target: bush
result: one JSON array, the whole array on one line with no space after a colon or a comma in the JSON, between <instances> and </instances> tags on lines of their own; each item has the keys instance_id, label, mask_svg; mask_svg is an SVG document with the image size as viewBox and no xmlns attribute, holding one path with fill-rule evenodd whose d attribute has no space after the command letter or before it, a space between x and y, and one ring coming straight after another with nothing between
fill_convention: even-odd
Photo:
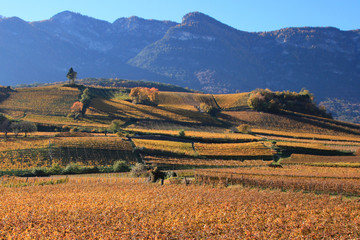
<instances>
[{"instance_id":1,"label":"bush","mask_svg":"<svg viewBox=\"0 0 360 240\"><path fill-rule=\"evenodd\" d=\"M113 171L116 172L126 172L130 171L130 168L128 164L126 163L128 162L122 161L116 161L115 163L114 161L113 167Z\"/></svg>"},{"instance_id":2,"label":"bush","mask_svg":"<svg viewBox=\"0 0 360 240\"><path fill-rule=\"evenodd\" d=\"M32 168L31 174L35 176L40 177L49 176L49 175L46 170L47 169L41 168L34 168L33 170Z\"/></svg>"},{"instance_id":3,"label":"bush","mask_svg":"<svg viewBox=\"0 0 360 240\"><path fill-rule=\"evenodd\" d=\"M58 175L62 174L64 169L59 165L59 164L55 163L51 166L52 167L48 169L48 173L51 175Z\"/></svg>"},{"instance_id":4,"label":"bush","mask_svg":"<svg viewBox=\"0 0 360 240\"><path fill-rule=\"evenodd\" d=\"M140 163L136 163L136 165L132 167L131 171L131 175L135 177L146 176L148 176L148 172L147 172L148 170L145 164Z\"/></svg>"},{"instance_id":5,"label":"bush","mask_svg":"<svg viewBox=\"0 0 360 240\"><path fill-rule=\"evenodd\" d=\"M245 124L242 124L238 126L237 129L240 133L244 133L246 134L251 133L251 129L249 125Z\"/></svg>"},{"instance_id":6,"label":"bush","mask_svg":"<svg viewBox=\"0 0 360 240\"><path fill-rule=\"evenodd\" d=\"M201 103L200 105L200 109L204 112L205 112L212 116L215 116L216 114L219 110L219 109L206 103Z\"/></svg>"},{"instance_id":7,"label":"bush","mask_svg":"<svg viewBox=\"0 0 360 240\"><path fill-rule=\"evenodd\" d=\"M303 90L298 93L294 92L287 91L277 92L273 92L268 89L258 89L252 92L247 102L249 107L257 111L261 111L265 112L276 113L282 110L287 110L291 111L298 112L320 116L324 117L331 118L331 115L327 114L325 109L317 106L314 101L314 96L306 90Z\"/></svg>"},{"instance_id":8,"label":"bush","mask_svg":"<svg viewBox=\"0 0 360 240\"><path fill-rule=\"evenodd\" d=\"M165 179L166 175L166 173L161 171L156 167L155 168L150 170L149 172L150 176L150 182L153 182L154 183L161 179Z\"/></svg>"},{"instance_id":9,"label":"bush","mask_svg":"<svg viewBox=\"0 0 360 240\"><path fill-rule=\"evenodd\" d=\"M113 120L110 125L109 127L109 131L114 132L112 133L119 132L122 130L121 126L126 122L119 120Z\"/></svg>"},{"instance_id":10,"label":"bush","mask_svg":"<svg viewBox=\"0 0 360 240\"><path fill-rule=\"evenodd\" d=\"M180 130L178 134L179 137L185 137L185 131L184 130Z\"/></svg>"},{"instance_id":11,"label":"bush","mask_svg":"<svg viewBox=\"0 0 360 240\"><path fill-rule=\"evenodd\" d=\"M68 164L64 170L64 172L62 173L67 174L77 174L81 173L81 168L78 164L74 163L69 163L71 164Z\"/></svg>"},{"instance_id":12,"label":"bush","mask_svg":"<svg viewBox=\"0 0 360 240\"><path fill-rule=\"evenodd\" d=\"M172 178L177 177L177 176L176 172L171 171L167 171L169 172L166 172L166 178Z\"/></svg>"}]
</instances>

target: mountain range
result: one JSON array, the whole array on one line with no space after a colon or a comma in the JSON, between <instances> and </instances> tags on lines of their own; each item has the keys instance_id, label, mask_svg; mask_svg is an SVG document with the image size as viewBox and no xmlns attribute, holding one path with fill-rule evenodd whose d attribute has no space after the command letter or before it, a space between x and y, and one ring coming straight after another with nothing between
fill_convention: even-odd
<instances>
[{"instance_id":1,"label":"mountain range","mask_svg":"<svg viewBox=\"0 0 360 240\"><path fill-rule=\"evenodd\" d=\"M211 93L228 93L240 91L250 91L256 88L269 88L273 90L298 90L305 88L314 93L318 100L333 98L343 99L360 102L359 92L360 86L360 30L344 31L331 27L312 27L288 28L267 32L249 32L241 31L226 25L202 13L196 12L186 14L180 23L168 21L148 20L137 17L120 18L112 23L71 12L64 11L47 20L34 22L27 22L17 17L0 18L0 84L5 86L41 82L57 82L66 80L66 74L70 67L74 68L80 78L116 78L154 81L174 84Z\"/></svg>"}]
</instances>

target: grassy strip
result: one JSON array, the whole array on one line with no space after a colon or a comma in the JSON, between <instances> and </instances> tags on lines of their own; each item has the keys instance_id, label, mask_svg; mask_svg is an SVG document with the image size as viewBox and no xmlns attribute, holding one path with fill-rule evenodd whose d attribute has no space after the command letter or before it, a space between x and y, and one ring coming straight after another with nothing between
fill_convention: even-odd
<instances>
[{"instance_id":1,"label":"grassy strip","mask_svg":"<svg viewBox=\"0 0 360 240\"><path fill-rule=\"evenodd\" d=\"M81 166L75 163L69 163L66 167L62 167L56 164L55 164L50 168L36 168L24 170L17 169L11 170L0 171L0 176L7 176L30 177L47 177L53 175L67 175L78 174L101 173L125 172L129 172L131 168L126 162L122 161L116 161L113 166Z\"/></svg>"},{"instance_id":2,"label":"grassy strip","mask_svg":"<svg viewBox=\"0 0 360 240\"><path fill-rule=\"evenodd\" d=\"M66 183L70 180L69 179L68 177L61 179L53 179L49 180L41 179L35 179L28 181L29 180L28 178L24 179L13 177L10 178L4 177L0 180L0 186L5 187L18 187L35 186L39 186L52 185Z\"/></svg>"}]
</instances>

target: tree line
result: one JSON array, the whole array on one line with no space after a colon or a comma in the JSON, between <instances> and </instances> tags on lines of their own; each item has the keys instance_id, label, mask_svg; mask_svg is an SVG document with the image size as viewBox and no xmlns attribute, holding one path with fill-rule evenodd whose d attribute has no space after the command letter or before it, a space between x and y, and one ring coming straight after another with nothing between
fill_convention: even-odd
<instances>
[{"instance_id":1,"label":"tree line","mask_svg":"<svg viewBox=\"0 0 360 240\"><path fill-rule=\"evenodd\" d=\"M19 133L24 133L26 138L28 133L35 132L37 131L37 127L34 122L24 121L10 120L7 118L2 114L0 114L0 132L3 132L4 134L4 138L6 139L8 138L8 134L9 132L13 132L15 137L17 137Z\"/></svg>"},{"instance_id":2,"label":"tree line","mask_svg":"<svg viewBox=\"0 0 360 240\"><path fill-rule=\"evenodd\" d=\"M278 113L284 110L309 114L330 118L331 118L331 115L327 113L325 108L321 106L317 106L314 100L314 95L307 90L303 88L299 93L295 92L285 91L278 91L274 92L268 89L257 89L252 91L248 100L247 103L249 107L257 111L267 112L272 113Z\"/></svg>"}]
</instances>

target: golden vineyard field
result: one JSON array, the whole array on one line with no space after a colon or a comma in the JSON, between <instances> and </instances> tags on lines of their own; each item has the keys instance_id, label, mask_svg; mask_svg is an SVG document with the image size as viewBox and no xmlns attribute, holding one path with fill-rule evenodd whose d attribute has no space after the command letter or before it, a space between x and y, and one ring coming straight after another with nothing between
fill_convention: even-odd
<instances>
[{"instance_id":1,"label":"golden vineyard field","mask_svg":"<svg viewBox=\"0 0 360 240\"><path fill-rule=\"evenodd\" d=\"M234 167L239 166L237 167L250 166L265 166L269 165L269 161L257 160L233 160L211 159L192 159L161 157L145 156L147 157L143 160L149 164L162 165L168 165L172 166L175 165L184 166L182 165L191 166L199 166L203 167L208 166L215 166Z\"/></svg>"},{"instance_id":2,"label":"golden vineyard field","mask_svg":"<svg viewBox=\"0 0 360 240\"><path fill-rule=\"evenodd\" d=\"M195 155L195 152L192 146L192 143L188 142L183 142L169 141L159 140L139 139L132 139L135 144L137 148L144 148L149 150L162 151L170 152L179 154L190 155Z\"/></svg>"},{"instance_id":3,"label":"golden vineyard field","mask_svg":"<svg viewBox=\"0 0 360 240\"><path fill-rule=\"evenodd\" d=\"M304 138L309 139L330 140L339 141L352 142L356 143L360 142L360 137L346 136L331 135L317 134L301 133L284 131L280 131L261 129L252 129L252 133L253 132L257 134L266 134L273 135L284 136L292 138L300 138L300 139Z\"/></svg>"},{"instance_id":4,"label":"golden vineyard field","mask_svg":"<svg viewBox=\"0 0 360 240\"><path fill-rule=\"evenodd\" d=\"M214 139L214 140L221 139L225 140L244 141L250 141L260 139L262 138L258 137L249 134L229 133L205 132L207 131L184 131L186 137L194 138L209 139L209 140ZM130 128L126 128L126 130L131 131L138 133L155 134L160 134L174 136L178 136L180 130L162 130L152 129Z\"/></svg>"},{"instance_id":5,"label":"golden vineyard field","mask_svg":"<svg viewBox=\"0 0 360 240\"><path fill-rule=\"evenodd\" d=\"M330 119L287 111L276 114L254 111L246 104L251 93L219 94L160 92L155 102L131 101L131 89L104 88L92 86L88 88L90 101L84 116L80 111L69 113L74 101L79 101L86 87L77 85L66 87L57 86L17 89L4 96L0 105L0 111L12 122L30 121L36 123L39 132L26 134L22 131L17 138L9 126L6 140L4 130L0 134L0 239L360 239L360 159L360 126Z\"/></svg>"},{"instance_id":6,"label":"golden vineyard field","mask_svg":"<svg viewBox=\"0 0 360 240\"><path fill-rule=\"evenodd\" d=\"M208 156L265 156L271 156L275 153L261 143L257 142L253 143L225 143L221 144L213 143L196 143L194 144L196 152L201 155Z\"/></svg>"},{"instance_id":7,"label":"golden vineyard field","mask_svg":"<svg viewBox=\"0 0 360 240\"><path fill-rule=\"evenodd\" d=\"M220 157L244 157L248 159L263 157L269 159L271 159L274 153L275 152L266 147L261 143L257 142L251 143L198 143L171 141L162 140L142 139L133 139L134 144L135 143L136 147L143 151L147 150L161 152L161 151L171 153L192 156Z\"/></svg>"},{"instance_id":8,"label":"golden vineyard field","mask_svg":"<svg viewBox=\"0 0 360 240\"><path fill-rule=\"evenodd\" d=\"M360 156L325 156L313 155L295 154L291 154L293 155L289 158L281 160L281 164L301 164L305 165L324 166L339 166L360 167Z\"/></svg>"},{"instance_id":9,"label":"golden vineyard field","mask_svg":"<svg viewBox=\"0 0 360 240\"><path fill-rule=\"evenodd\" d=\"M11 93L9 98L2 102L0 102L0 109L7 111L19 111L42 114L45 115L57 115L66 116L70 112L70 108L72 104L78 97L80 92L76 89L72 88L56 87L43 87L41 88L33 88L17 89L17 92Z\"/></svg>"},{"instance_id":10,"label":"golden vineyard field","mask_svg":"<svg viewBox=\"0 0 360 240\"><path fill-rule=\"evenodd\" d=\"M342 194L352 196L360 196L360 184L359 169L347 168L337 168L337 169L322 167L323 168L304 166L292 166L279 169L253 168L249 169L222 169L196 170L195 175L195 180L201 184L218 184L228 186L226 185L238 184L249 187L255 187L275 189L290 190L303 191L310 192L336 194Z\"/></svg>"},{"instance_id":11,"label":"golden vineyard field","mask_svg":"<svg viewBox=\"0 0 360 240\"><path fill-rule=\"evenodd\" d=\"M118 137L58 137L56 138L42 137L37 138L11 138L5 142L0 142L0 170L23 169L30 169L40 167L50 167L52 164L57 163L62 166L74 161L81 164L90 165L95 165L104 164L111 165L116 160L134 161L133 149L130 142Z\"/></svg>"},{"instance_id":12,"label":"golden vineyard field","mask_svg":"<svg viewBox=\"0 0 360 240\"><path fill-rule=\"evenodd\" d=\"M148 184L138 180L130 179L101 179L71 178L69 183L57 185L16 188L1 188L2 194L0 233L0 238L39 239L44 237L52 239L196 239L231 239L235 238L248 239L341 239L345 238L356 239L360 237L358 229L360 222L360 202L352 200L344 201L340 197L332 198L328 196L305 194L299 192L261 191L254 189L237 187L227 188L215 188L208 186L163 185Z\"/></svg>"},{"instance_id":13,"label":"golden vineyard field","mask_svg":"<svg viewBox=\"0 0 360 240\"><path fill-rule=\"evenodd\" d=\"M234 94L218 94L214 95L214 97L218 105L223 109L231 109L244 107L246 108L248 107L247 102L250 93L238 93Z\"/></svg>"}]
</instances>

